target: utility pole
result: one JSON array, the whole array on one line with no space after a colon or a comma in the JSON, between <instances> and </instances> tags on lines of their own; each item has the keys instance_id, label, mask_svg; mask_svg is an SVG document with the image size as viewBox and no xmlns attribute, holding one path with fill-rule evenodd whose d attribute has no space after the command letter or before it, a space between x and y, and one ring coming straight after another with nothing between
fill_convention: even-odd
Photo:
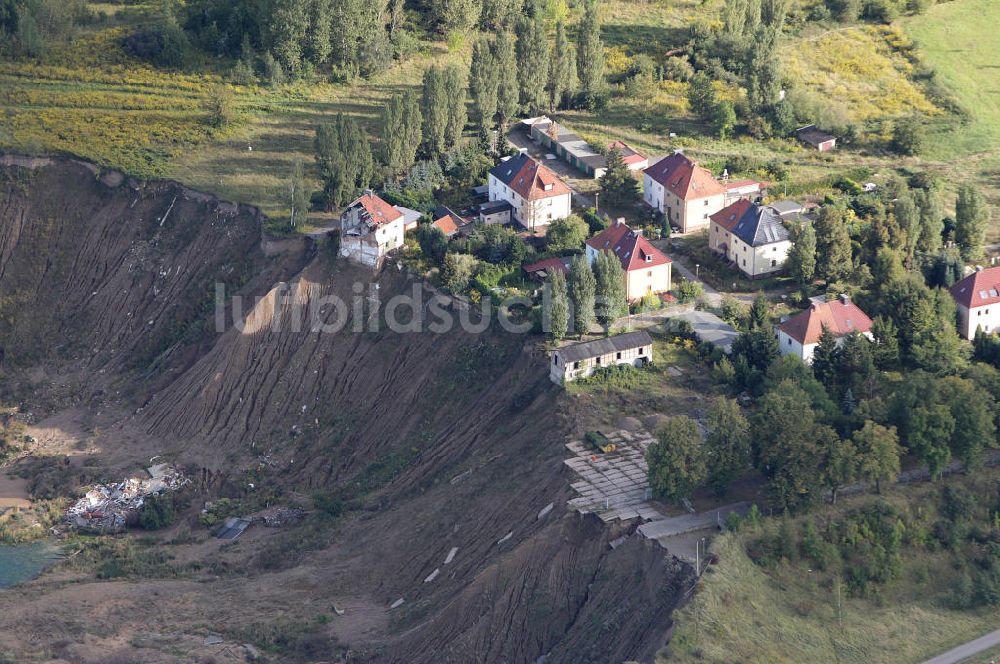
<instances>
[{"instance_id":1,"label":"utility pole","mask_svg":"<svg viewBox=\"0 0 1000 664\"><path fill-rule=\"evenodd\" d=\"M595 195L595 213L599 213L599 198L600 192L596 192Z\"/></svg>"}]
</instances>

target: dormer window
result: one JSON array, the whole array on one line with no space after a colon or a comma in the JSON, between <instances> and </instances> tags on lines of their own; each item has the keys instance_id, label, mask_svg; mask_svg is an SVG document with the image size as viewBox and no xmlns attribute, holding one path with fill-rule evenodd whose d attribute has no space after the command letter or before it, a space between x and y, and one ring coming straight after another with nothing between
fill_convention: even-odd
<instances>
[{"instance_id":1,"label":"dormer window","mask_svg":"<svg viewBox=\"0 0 1000 664\"><path fill-rule=\"evenodd\" d=\"M645 256L645 260L647 263L652 262L653 258L652 255L646 254Z\"/></svg>"},{"instance_id":2,"label":"dormer window","mask_svg":"<svg viewBox=\"0 0 1000 664\"><path fill-rule=\"evenodd\" d=\"M553 185L550 183L546 183L544 186L544 190L547 191L549 191L553 189Z\"/></svg>"}]
</instances>

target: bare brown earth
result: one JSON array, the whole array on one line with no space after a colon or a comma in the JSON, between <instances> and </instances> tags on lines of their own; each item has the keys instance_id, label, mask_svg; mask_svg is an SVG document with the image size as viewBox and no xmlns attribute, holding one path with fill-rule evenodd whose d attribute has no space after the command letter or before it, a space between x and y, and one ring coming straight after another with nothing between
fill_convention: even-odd
<instances>
[{"instance_id":1,"label":"bare brown earth","mask_svg":"<svg viewBox=\"0 0 1000 664\"><path fill-rule=\"evenodd\" d=\"M639 536L612 550L608 542L632 530L566 512L570 478L561 464L574 406L547 379L545 356L533 337L505 333L354 331L323 333L292 324L298 312L334 293L350 304L355 282L367 284L373 276L332 258L308 240L265 254L259 241L260 215L252 208L227 204L167 182L140 182L117 177L65 159L28 167L0 165L0 345L3 349L2 400L33 412L37 454L72 454L68 477L118 477L160 454L185 468L195 480L186 492L190 506L177 525L133 546L166 557L117 578L99 579L100 563L81 554L32 582L0 593L0 652L15 661L128 662L246 661L249 642L269 661L430 662L594 662L649 661L667 637L671 613L691 581L691 571ZM222 545L195 518L203 502L224 495L249 505L298 504L311 510L313 493L345 496L346 513L335 520L311 514L299 525L276 529L254 525L236 544ZM252 301L244 329L214 330L211 302L216 280ZM382 301L423 286L392 267L377 277ZM338 312L326 305L320 317L331 323Z\"/></svg>"}]
</instances>

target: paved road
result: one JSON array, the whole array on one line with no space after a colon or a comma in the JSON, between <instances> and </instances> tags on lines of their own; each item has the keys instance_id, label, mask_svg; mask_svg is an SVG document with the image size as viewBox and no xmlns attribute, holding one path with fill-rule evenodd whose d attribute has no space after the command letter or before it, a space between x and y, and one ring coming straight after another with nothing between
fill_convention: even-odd
<instances>
[{"instance_id":1,"label":"paved road","mask_svg":"<svg viewBox=\"0 0 1000 664\"><path fill-rule=\"evenodd\" d=\"M638 530L645 538L658 540L661 538L677 536L694 531L717 527L719 523L724 523L726 518L731 512L735 512L743 516L749 511L749 503L741 502L698 513L666 518L649 522L640 526Z\"/></svg>"},{"instance_id":2,"label":"paved road","mask_svg":"<svg viewBox=\"0 0 1000 664\"><path fill-rule=\"evenodd\" d=\"M925 661L923 664L957 664L981 652L993 647L1000 646L1000 630L997 630L984 636L957 647L933 658Z\"/></svg>"}]
</instances>

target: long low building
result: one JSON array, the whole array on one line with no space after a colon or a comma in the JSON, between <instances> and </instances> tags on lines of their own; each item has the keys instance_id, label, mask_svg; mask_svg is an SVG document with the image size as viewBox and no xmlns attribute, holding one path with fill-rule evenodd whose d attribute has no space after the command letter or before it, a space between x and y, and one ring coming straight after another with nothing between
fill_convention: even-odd
<instances>
[{"instance_id":1,"label":"long low building","mask_svg":"<svg viewBox=\"0 0 1000 664\"><path fill-rule=\"evenodd\" d=\"M550 380L559 385L589 376L597 370L604 367L627 364L638 367L646 365L652 361L652 339L646 331L635 331L592 341L568 345L553 351L550 367Z\"/></svg>"},{"instance_id":2,"label":"long low building","mask_svg":"<svg viewBox=\"0 0 1000 664\"><path fill-rule=\"evenodd\" d=\"M586 141L566 127L543 115L523 120L522 124L527 127L531 138L538 144L552 150L554 155L585 174L595 179L601 178L606 172L608 164L606 156L600 153ZM649 165L648 158L623 141L614 141L607 147L618 150L626 166L633 171L646 169Z\"/></svg>"}]
</instances>

